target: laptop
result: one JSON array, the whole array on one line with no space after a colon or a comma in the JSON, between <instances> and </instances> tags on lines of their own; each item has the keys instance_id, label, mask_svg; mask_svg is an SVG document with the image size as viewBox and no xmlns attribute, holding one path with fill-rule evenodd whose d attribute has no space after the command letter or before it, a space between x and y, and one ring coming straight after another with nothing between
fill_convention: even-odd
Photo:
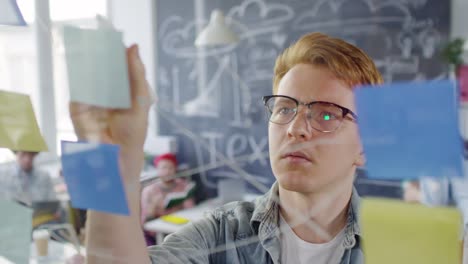
<instances>
[{"instance_id":1,"label":"laptop","mask_svg":"<svg viewBox=\"0 0 468 264\"><path fill-rule=\"evenodd\" d=\"M32 203L31 207L33 210L33 227L37 227L39 225L51 222L51 221L55 221L59 219L59 214L61 207L61 202L59 201L37 201Z\"/></svg>"}]
</instances>

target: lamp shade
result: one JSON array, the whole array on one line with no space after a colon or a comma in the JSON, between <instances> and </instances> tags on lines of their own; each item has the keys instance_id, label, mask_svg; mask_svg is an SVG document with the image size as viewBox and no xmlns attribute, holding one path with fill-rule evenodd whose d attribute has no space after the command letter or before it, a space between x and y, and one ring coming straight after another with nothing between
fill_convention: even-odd
<instances>
[{"instance_id":1,"label":"lamp shade","mask_svg":"<svg viewBox=\"0 0 468 264\"><path fill-rule=\"evenodd\" d=\"M0 0L0 25L19 26L25 26L27 25L15 0Z\"/></svg>"},{"instance_id":2,"label":"lamp shade","mask_svg":"<svg viewBox=\"0 0 468 264\"><path fill-rule=\"evenodd\" d=\"M239 38L236 33L233 32L225 23L223 12L219 10L214 10L211 15L210 21L208 25L202 30L198 36L195 41L195 46L199 47L204 46L231 44L238 42Z\"/></svg>"}]
</instances>

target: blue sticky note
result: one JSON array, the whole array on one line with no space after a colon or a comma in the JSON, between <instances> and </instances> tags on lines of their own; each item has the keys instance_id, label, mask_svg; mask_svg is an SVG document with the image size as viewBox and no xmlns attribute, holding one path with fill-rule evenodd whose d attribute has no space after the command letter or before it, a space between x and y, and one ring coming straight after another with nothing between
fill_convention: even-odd
<instances>
[{"instance_id":1,"label":"blue sticky note","mask_svg":"<svg viewBox=\"0 0 468 264\"><path fill-rule=\"evenodd\" d=\"M14 263L29 263L31 238L32 222L32 209L23 206L15 202L0 199L0 212L2 212L2 216L0 218L0 256Z\"/></svg>"},{"instance_id":2,"label":"blue sticky note","mask_svg":"<svg viewBox=\"0 0 468 264\"><path fill-rule=\"evenodd\" d=\"M128 215L129 211L118 163L119 146L115 145L83 142L71 142L61 141L62 157L61 157L63 173L72 204L75 208L89 209L117 214Z\"/></svg>"},{"instance_id":3,"label":"blue sticky note","mask_svg":"<svg viewBox=\"0 0 468 264\"><path fill-rule=\"evenodd\" d=\"M0 25L21 26L25 26L27 25L21 12L17 4L17 0L0 0Z\"/></svg>"},{"instance_id":4,"label":"blue sticky note","mask_svg":"<svg viewBox=\"0 0 468 264\"><path fill-rule=\"evenodd\" d=\"M367 161L366 167L370 178L389 179L415 179L423 176L436 177L445 177L462 176L463 145L458 125L458 108L454 83L449 81L433 81L427 82L398 83L371 87L370 86L359 88L355 92L359 119L359 129Z\"/></svg>"}]
</instances>

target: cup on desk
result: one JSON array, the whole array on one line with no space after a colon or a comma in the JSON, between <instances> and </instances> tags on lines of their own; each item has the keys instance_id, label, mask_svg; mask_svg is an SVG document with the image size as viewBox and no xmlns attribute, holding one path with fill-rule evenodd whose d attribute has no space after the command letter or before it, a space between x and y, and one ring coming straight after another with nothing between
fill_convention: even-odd
<instances>
[{"instance_id":1,"label":"cup on desk","mask_svg":"<svg viewBox=\"0 0 468 264\"><path fill-rule=\"evenodd\" d=\"M42 229L37 230L33 231L33 239L36 247L37 255L40 256L47 256L48 254L48 247L50 236L50 235L49 231Z\"/></svg>"}]
</instances>

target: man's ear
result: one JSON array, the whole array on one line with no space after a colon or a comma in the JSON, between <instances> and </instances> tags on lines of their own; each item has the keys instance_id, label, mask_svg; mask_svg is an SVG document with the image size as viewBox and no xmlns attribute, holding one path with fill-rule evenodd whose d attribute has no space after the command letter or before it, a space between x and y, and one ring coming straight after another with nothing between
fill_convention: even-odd
<instances>
[{"instance_id":1,"label":"man's ear","mask_svg":"<svg viewBox=\"0 0 468 264\"><path fill-rule=\"evenodd\" d=\"M354 163L355 166L358 167L363 167L365 165L366 161L365 155L363 150L361 150L361 151L356 158L355 162Z\"/></svg>"}]
</instances>

